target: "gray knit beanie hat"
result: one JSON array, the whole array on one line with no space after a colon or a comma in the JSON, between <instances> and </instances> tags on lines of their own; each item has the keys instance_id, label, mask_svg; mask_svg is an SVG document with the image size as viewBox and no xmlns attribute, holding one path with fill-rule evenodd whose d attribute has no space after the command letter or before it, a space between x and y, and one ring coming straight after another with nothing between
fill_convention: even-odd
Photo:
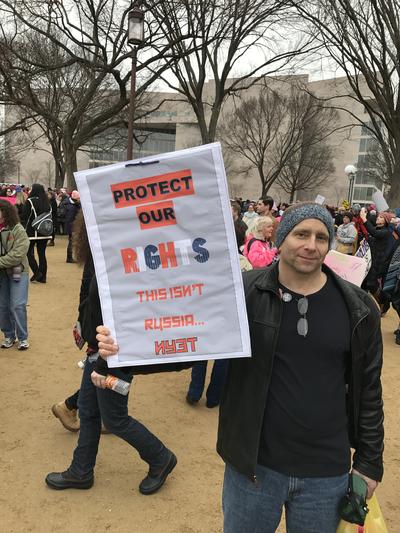
<instances>
[{"instance_id":1,"label":"gray knit beanie hat","mask_svg":"<svg viewBox=\"0 0 400 533\"><path fill-rule=\"evenodd\" d=\"M285 210L277 229L276 234L275 245L279 248L287 236L292 230L297 225L305 219L315 219L319 220L327 227L329 234L329 243L331 248L334 238L334 224L332 216L326 208L318 204L311 202L305 202L303 203L296 204Z\"/></svg>"}]
</instances>

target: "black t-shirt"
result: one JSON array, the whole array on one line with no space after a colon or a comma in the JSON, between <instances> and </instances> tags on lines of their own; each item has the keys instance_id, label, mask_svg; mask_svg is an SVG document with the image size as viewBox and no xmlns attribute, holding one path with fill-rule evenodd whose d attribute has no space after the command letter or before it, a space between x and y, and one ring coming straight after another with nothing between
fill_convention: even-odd
<instances>
[{"instance_id":1,"label":"black t-shirt","mask_svg":"<svg viewBox=\"0 0 400 533\"><path fill-rule=\"evenodd\" d=\"M300 336L296 330L299 318L298 301L302 296L281 286L282 292L291 294L292 298L288 303L283 300L283 315L276 348L260 443L259 463L286 475L300 477L323 477L338 476L350 471L350 448L348 435L345 396L345 379L346 365L350 358L350 343L351 335L348 310L342 295L336 287L332 278L328 276L327 282L321 290L307 297L308 309L306 316L308 323L308 333L306 337Z\"/></svg>"}]
</instances>

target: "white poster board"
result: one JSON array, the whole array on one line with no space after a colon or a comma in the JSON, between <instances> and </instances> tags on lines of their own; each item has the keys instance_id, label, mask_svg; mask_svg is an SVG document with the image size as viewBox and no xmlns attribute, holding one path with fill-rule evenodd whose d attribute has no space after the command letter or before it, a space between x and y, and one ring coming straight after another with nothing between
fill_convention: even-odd
<instances>
[{"instance_id":1,"label":"white poster board","mask_svg":"<svg viewBox=\"0 0 400 533\"><path fill-rule=\"evenodd\" d=\"M377 213L381 212L386 211L390 208L389 207L381 191L377 191L372 195L372 199L376 206Z\"/></svg>"},{"instance_id":2,"label":"white poster board","mask_svg":"<svg viewBox=\"0 0 400 533\"><path fill-rule=\"evenodd\" d=\"M325 197L321 195L318 194L315 199L314 202L318 204L323 205L325 201Z\"/></svg>"},{"instance_id":3,"label":"white poster board","mask_svg":"<svg viewBox=\"0 0 400 533\"><path fill-rule=\"evenodd\" d=\"M109 367L115 367L180 361L243 357L251 355L246 309L236 241L220 144L216 143L195 148L79 172L75 176L79 191L95 267L104 324L108 326L119 347L119 354L108 359Z\"/></svg>"},{"instance_id":4,"label":"white poster board","mask_svg":"<svg viewBox=\"0 0 400 533\"><path fill-rule=\"evenodd\" d=\"M338 276L360 287L367 273L367 263L364 258L345 254L332 250L330 250L325 258L324 263L335 272Z\"/></svg>"}]
</instances>

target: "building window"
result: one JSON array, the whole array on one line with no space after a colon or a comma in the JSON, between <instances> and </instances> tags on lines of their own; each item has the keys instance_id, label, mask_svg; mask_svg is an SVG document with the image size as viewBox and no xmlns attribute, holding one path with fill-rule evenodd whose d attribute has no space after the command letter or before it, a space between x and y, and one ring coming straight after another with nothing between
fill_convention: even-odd
<instances>
[{"instance_id":1,"label":"building window","mask_svg":"<svg viewBox=\"0 0 400 533\"><path fill-rule=\"evenodd\" d=\"M121 131L108 132L107 136L96 138L89 148L89 168L94 168L126 160L126 130L119 130ZM133 159L137 158L175 151L176 134L175 130L142 130L136 129L135 134L136 138L134 142L133 151Z\"/></svg>"}]
</instances>

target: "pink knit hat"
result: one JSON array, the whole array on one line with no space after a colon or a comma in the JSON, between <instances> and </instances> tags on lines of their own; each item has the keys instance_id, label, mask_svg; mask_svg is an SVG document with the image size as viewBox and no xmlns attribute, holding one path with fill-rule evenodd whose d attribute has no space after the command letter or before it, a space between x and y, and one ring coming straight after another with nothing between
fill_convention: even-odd
<instances>
[{"instance_id":1,"label":"pink knit hat","mask_svg":"<svg viewBox=\"0 0 400 533\"><path fill-rule=\"evenodd\" d=\"M71 198L76 201L79 201L80 199L80 195L78 191L77 190L73 190L71 194Z\"/></svg>"},{"instance_id":2,"label":"pink knit hat","mask_svg":"<svg viewBox=\"0 0 400 533\"><path fill-rule=\"evenodd\" d=\"M380 212L378 216L384 218L387 225L389 225L392 219L397 217L396 216L395 214L391 212L386 212L386 211L384 212Z\"/></svg>"}]
</instances>

